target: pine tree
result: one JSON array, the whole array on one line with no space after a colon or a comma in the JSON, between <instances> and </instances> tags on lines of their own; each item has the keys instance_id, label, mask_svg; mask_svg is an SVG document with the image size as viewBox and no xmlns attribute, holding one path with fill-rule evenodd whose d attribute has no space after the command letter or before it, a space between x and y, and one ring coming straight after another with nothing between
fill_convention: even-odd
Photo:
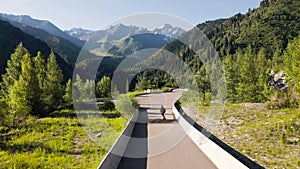
<instances>
[{"instance_id":1,"label":"pine tree","mask_svg":"<svg viewBox=\"0 0 300 169\"><path fill-rule=\"evenodd\" d=\"M37 91L35 95L36 95L35 97L39 100L35 107L36 111L38 111L40 115L44 114L45 113L44 106L45 106L43 98L43 88L45 76L46 67L45 62L45 60L41 53L42 52L38 52L36 57L35 57L32 59L34 68L36 70L34 70L36 75L38 86Z\"/></svg>"},{"instance_id":2,"label":"pine tree","mask_svg":"<svg viewBox=\"0 0 300 169\"><path fill-rule=\"evenodd\" d=\"M73 99L72 96L72 82L70 78L66 84L65 91L65 95L64 93L63 99L65 103L67 108L70 108L72 104Z\"/></svg>"},{"instance_id":3,"label":"pine tree","mask_svg":"<svg viewBox=\"0 0 300 169\"><path fill-rule=\"evenodd\" d=\"M239 72L237 63L235 57L235 55L229 55L224 58L223 62L225 73L226 81L226 85L227 99L232 102L234 103L237 102L237 86L239 83Z\"/></svg>"},{"instance_id":4,"label":"pine tree","mask_svg":"<svg viewBox=\"0 0 300 169\"><path fill-rule=\"evenodd\" d=\"M58 65L54 54L53 51L52 51L48 59L46 67L46 73L44 81L43 90L43 100L45 104L45 108L46 112L50 112L55 110L56 109L61 105L62 101L63 92L63 88L62 84L63 78L62 72Z\"/></svg>"},{"instance_id":5,"label":"pine tree","mask_svg":"<svg viewBox=\"0 0 300 169\"><path fill-rule=\"evenodd\" d=\"M82 80L78 74L77 74L75 78L75 81L73 85L73 92L72 90L73 97L75 101L79 101L83 100L83 94L85 91L84 86L84 82L83 84Z\"/></svg>"},{"instance_id":6,"label":"pine tree","mask_svg":"<svg viewBox=\"0 0 300 169\"><path fill-rule=\"evenodd\" d=\"M240 69L239 68L240 76L240 81L237 87L238 98L240 102L254 102L256 94L256 88L257 80L258 80L256 76L257 74L255 67L255 60L254 56L252 52L251 46L249 46L246 51L243 55L238 55L237 60L237 65L239 65Z\"/></svg>"},{"instance_id":7,"label":"pine tree","mask_svg":"<svg viewBox=\"0 0 300 169\"><path fill-rule=\"evenodd\" d=\"M20 43L15 50L13 54L11 54L10 59L7 63L6 73L3 75L2 76L3 81L1 84L1 92L4 97L6 97L8 93L9 87L11 87L14 83L17 79L18 81L21 71L21 60L24 55L29 53L27 49L25 47L24 48L22 43Z\"/></svg>"},{"instance_id":8,"label":"pine tree","mask_svg":"<svg viewBox=\"0 0 300 169\"><path fill-rule=\"evenodd\" d=\"M75 83L74 81L72 90L73 100L78 101L84 101L93 99L95 96L95 82L92 80L87 79L84 83L81 78L77 73Z\"/></svg>"},{"instance_id":9,"label":"pine tree","mask_svg":"<svg viewBox=\"0 0 300 169\"><path fill-rule=\"evenodd\" d=\"M21 73L19 79L15 81L15 83L9 88L8 99L9 113L11 117L12 121L12 125L15 126L21 122L25 121L27 116L31 113L32 114L37 114L39 110L39 97L36 97L37 93L40 93L36 76L32 62L29 53L28 53L23 56L23 57L21 61Z\"/></svg>"},{"instance_id":10,"label":"pine tree","mask_svg":"<svg viewBox=\"0 0 300 169\"><path fill-rule=\"evenodd\" d=\"M284 72L286 73L287 79L289 86L289 91L290 101L292 104L296 104L300 105L300 37L290 42L285 52L284 57Z\"/></svg>"},{"instance_id":11,"label":"pine tree","mask_svg":"<svg viewBox=\"0 0 300 169\"><path fill-rule=\"evenodd\" d=\"M256 70L257 74L256 78L258 78L256 88L256 94L255 101L258 102L263 102L267 101L268 98L270 93L269 92L269 88L267 84L269 79L268 70L272 66L270 65L271 61L269 60L267 60L267 55L266 50L265 48L261 48L257 56L257 58L255 62L256 64Z\"/></svg>"},{"instance_id":12,"label":"pine tree","mask_svg":"<svg viewBox=\"0 0 300 169\"><path fill-rule=\"evenodd\" d=\"M278 72L280 70L283 63L283 58L280 50L278 49L276 49L272 58L272 69L274 72Z\"/></svg>"},{"instance_id":13,"label":"pine tree","mask_svg":"<svg viewBox=\"0 0 300 169\"><path fill-rule=\"evenodd\" d=\"M146 79L145 71L143 74L139 74L137 77L137 89L139 90L143 90L147 89L148 85L149 85Z\"/></svg>"},{"instance_id":14,"label":"pine tree","mask_svg":"<svg viewBox=\"0 0 300 169\"><path fill-rule=\"evenodd\" d=\"M203 102L206 102L207 100L206 96L207 92L209 92L211 88L210 84L210 80L207 72L205 68L205 66L202 66L199 71L198 74L197 78L197 82L201 95L202 93L203 98Z\"/></svg>"},{"instance_id":15,"label":"pine tree","mask_svg":"<svg viewBox=\"0 0 300 169\"><path fill-rule=\"evenodd\" d=\"M41 53L42 52L38 52L37 56L33 58L34 67L35 67L36 74L39 84L40 89L43 89L43 85L45 77L46 67L45 59L44 58Z\"/></svg>"},{"instance_id":16,"label":"pine tree","mask_svg":"<svg viewBox=\"0 0 300 169\"><path fill-rule=\"evenodd\" d=\"M32 62L29 54L25 54L22 59L21 64L22 71L20 76L24 82L24 84L23 89L26 94L26 98L32 111L31 113L35 115L36 115L42 111L41 103L41 99L40 94L41 92L36 74L35 69Z\"/></svg>"},{"instance_id":17,"label":"pine tree","mask_svg":"<svg viewBox=\"0 0 300 169\"><path fill-rule=\"evenodd\" d=\"M90 80L88 78L84 84L84 89L83 96L85 100L90 100L94 98L95 96L95 82L94 80Z\"/></svg>"},{"instance_id":18,"label":"pine tree","mask_svg":"<svg viewBox=\"0 0 300 169\"><path fill-rule=\"evenodd\" d=\"M111 98L111 81L109 77L105 76L97 83L97 84L96 90L98 97L103 98Z\"/></svg>"},{"instance_id":19,"label":"pine tree","mask_svg":"<svg viewBox=\"0 0 300 169\"><path fill-rule=\"evenodd\" d=\"M27 93L25 91L27 90L25 89L26 83L21 75L18 81L14 81L16 82L9 88L8 97L9 116L10 122L9 120L9 125L14 127L18 125L19 123L24 122L31 111L31 107L29 106L29 102L26 97Z\"/></svg>"}]
</instances>

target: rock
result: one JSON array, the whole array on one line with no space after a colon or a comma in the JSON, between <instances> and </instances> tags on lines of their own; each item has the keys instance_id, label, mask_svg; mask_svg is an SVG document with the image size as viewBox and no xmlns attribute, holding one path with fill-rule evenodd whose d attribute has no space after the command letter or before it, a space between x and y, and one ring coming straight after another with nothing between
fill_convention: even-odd
<instances>
[{"instance_id":1,"label":"rock","mask_svg":"<svg viewBox=\"0 0 300 169\"><path fill-rule=\"evenodd\" d=\"M299 142L299 138L293 137L289 137L288 139L287 137L287 142L291 144L298 143Z\"/></svg>"},{"instance_id":2,"label":"rock","mask_svg":"<svg viewBox=\"0 0 300 169\"><path fill-rule=\"evenodd\" d=\"M96 136L97 138L101 138L102 137L102 133L98 133Z\"/></svg>"},{"instance_id":3,"label":"rock","mask_svg":"<svg viewBox=\"0 0 300 169\"><path fill-rule=\"evenodd\" d=\"M281 90L283 91L287 90L288 86L288 85L285 79L286 79L285 73L282 71L280 71L276 73L271 73L272 78L269 82L269 85L275 89L277 90Z\"/></svg>"}]
</instances>

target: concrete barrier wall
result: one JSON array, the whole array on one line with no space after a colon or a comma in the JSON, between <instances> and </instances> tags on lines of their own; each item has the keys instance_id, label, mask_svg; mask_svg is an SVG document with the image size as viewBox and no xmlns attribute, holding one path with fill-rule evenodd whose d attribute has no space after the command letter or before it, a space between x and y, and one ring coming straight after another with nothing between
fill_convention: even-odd
<instances>
[{"instance_id":1,"label":"concrete barrier wall","mask_svg":"<svg viewBox=\"0 0 300 169\"><path fill-rule=\"evenodd\" d=\"M234 149L223 142L200 126L184 113L181 108L177 109L174 104L172 109L174 113L175 117L180 125L191 139L198 147L218 168L225 169L263 168L263 167L254 162ZM135 128L137 119L139 119L140 114L136 113L129 122L119 137L98 167L100 169L117 169L130 141L131 136Z\"/></svg>"},{"instance_id":2,"label":"concrete barrier wall","mask_svg":"<svg viewBox=\"0 0 300 169\"><path fill-rule=\"evenodd\" d=\"M124 154L126 149L135 126L135 122L139 115L139 113L136 113L129 122L125 128L122 133L114 144L110 150L99 165L98 168L99 169L117 169L122 158Z\"/></svg>"},{"instance_id":3,"label":"concrete barrier wall","mask_svg":"<svg viewBox=\"0 0 300 169\"><path fill-rule=\"evenodd\" d=\"M251 160L223 142L215 137L215 136L208 132L196 123L184 113L182 109L179 111L174 105L172 109L178 122L187 134L199 148L218 168L225 169L234 169L257 168L264 168Z\"/></svg>"}]
</instances>

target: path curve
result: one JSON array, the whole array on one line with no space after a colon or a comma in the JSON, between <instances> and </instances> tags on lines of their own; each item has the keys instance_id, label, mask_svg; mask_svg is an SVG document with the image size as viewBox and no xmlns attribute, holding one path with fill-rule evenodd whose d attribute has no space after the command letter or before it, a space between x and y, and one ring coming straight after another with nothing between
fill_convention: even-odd
<instances>
[{"instance_id":1,"label":"path curve","mask_svg":"<svg viewBox=\"0 0 300 169\"><path fill-rule=\"evenodd\" d=\"M217 168L210 160L195 144L186 134L176 120L173 113L172 108L174 104L181 94L180 90L176 90L172 92L147 94L136 97L140 104L140 107L146 109L148 114L148 150L147 169L181 169L185 168L202 169L213 169ZM160 105L163 105L166 109L166 120L163 120L163 118L160 114Z\"/></svg>"}]
</instances>

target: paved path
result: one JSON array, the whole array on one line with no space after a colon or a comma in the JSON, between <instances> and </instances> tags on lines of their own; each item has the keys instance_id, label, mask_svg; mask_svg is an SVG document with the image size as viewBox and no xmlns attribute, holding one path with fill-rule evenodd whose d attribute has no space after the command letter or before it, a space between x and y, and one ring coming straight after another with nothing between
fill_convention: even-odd
<instances>
[{"instance_id":1,"label":"paved path","mask_svg":"<svg viewBox=\"0 0 300 169\"><path fill-rule=\"evenodd\" d=\"M184 132L180 125L177 122L172 111L172 107L175 102L180 96L180 91L175 91L173 92L142 95L137 97L139 101L141 107L147 109L148 118L148 122L147 126L148 130L148 148L147 169L210 169L217 168L207 157ZM166 109L166 120L164 120L160 114L160 105L163 105Z\"/></svg>"}]
</instances>

